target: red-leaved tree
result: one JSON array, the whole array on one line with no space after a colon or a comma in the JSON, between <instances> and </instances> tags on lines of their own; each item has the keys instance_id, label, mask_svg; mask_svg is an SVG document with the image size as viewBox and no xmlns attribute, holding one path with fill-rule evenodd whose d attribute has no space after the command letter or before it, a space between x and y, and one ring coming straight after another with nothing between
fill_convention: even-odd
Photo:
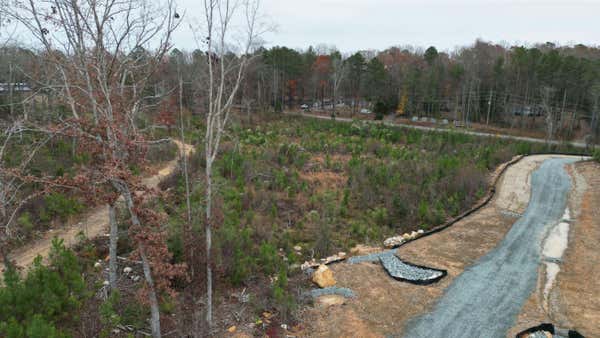
<instances>
[{"instance_id":1,"label":"red-leaved tree","mask_svg":"<svg viewBox=\"0 0 600 338\"><path fill-rule=\"evenodd\" d=\"M145 295L151 310L151 328L153 337L161 337L159 303L158 298L162 291L169 291L170 279L182 273L183 267L171 265L164 238L163 220L153 206L158 192L143 185L136 173L136 168L143 168L147 145L163 140L148 140L141 130L155 104L147 95L152 87L152 76L171 47L171 38L181 19L172 0L123 0L107 1L85 0L17 0L11 15L22 23L44 48L47 78L40 79L38 86L47 88L69 108L71 117L52 128L46 128L48 133L59 133L72 138L78 143L78 150L90 159L78 169L84 179L73 183L90 199L106 203L109 209L110 233L110 284L116 288L116 246L118 235L115 207L116 202L121 198L129 214L131 235L136 245L136 253L141 259L145 280Z\"/></svg>"}]
</instances>

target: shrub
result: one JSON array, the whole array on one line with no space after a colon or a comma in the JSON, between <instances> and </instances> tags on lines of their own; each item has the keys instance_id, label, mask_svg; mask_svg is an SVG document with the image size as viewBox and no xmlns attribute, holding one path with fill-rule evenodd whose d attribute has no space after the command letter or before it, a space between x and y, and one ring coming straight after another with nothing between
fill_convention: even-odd
<instances>
[{"instance_id":1,"label":"shrub","mask_svg":"<svg viewBox=\"0 0 600 338\"><path fill-rule=\"evenodd\" d=\"M600 149L595 149L593 153L593 159L598 162L600 163Z\"/></svg>"},{"instance_id":2,"label":"shrub","mask_svg":"<svg viewBox=\"0 0 600 338\"><path fill-rule=\"evenodd\" d=\"M74 198L68 196L62 193L53 193L46 196L45 198L47 217L53 218L58 217L64 221L70 216L74 215L78 213L83 209L83 205L78 201Z\"/></svg>"},{"instance_id":3,"label":"shrub","mask_svg":"<svg viewBox=\"0 0 600 338\"><path fill-rule=\"evenodd\" d=\"M283 267L279 269L279 272L276 280L273 284L273 288L272 290L274 303L275 307L281 316L283 321L287 321L288 317L295 307L295 303L294 298L287 290L288 284L287 269Z\"/></svg>"},{"instance_id":4,"label":"shrub","mask_svg":"<svg viewBox=\"0 0 600 338\"><path fill-rule=\"evenodd\" d=\"M250 237L251 231L249 227L240 228L238 224L226 222L222 227L218 229L218 240L217 244L221 247L221 255L227 275L231 283L236 286L244 282L255 269L255 262L253 258L253 243Z\"/></svg>"},{"instance_id":5,"label":"shrub","mask_svg":"<svg viewBox=\"0 0 600 338\"><path fill-rule=\"evenodd\" d=\"M370 217L374 222L377 226L389 226L390 224L390 219L388 214L388 210L384 207L378 207L368 213Z\"/></svg>"},{"instance_id":6,"label":"shrub","mask_svg":"<svg viewBox=\"0 0 600 338\"><path fill-rule=\"evenodd\" d=\"M355 239L362 240L367 236L368 228L363 223L356 221L350 223L350 230Z\"/></svg>"},{"instance_id":7,"label":"shrub","mask_svg":"<svg viewBox=\"0 0 600 338\"><path fill-rule=\"evenodd\" d=\"M375 105L373 110L375 114L375 119L378 120L383 120L384 116L387 112L387 108L385 103L381 101L378 101Z\"/></svg>"},{"instance_id":8,"label":"shrub","mask_svg":"<svg viewBox=\"0 0 600 338\"><path fill-rule=\"evenodd\" d=\"M279 165L289 166L292 165L298 168L302 168L308 159L308 155L301 147L301 146L295 143L284 143L279 145L278 154L277 160Z\"/></svg>"},{"instance_id":9,"label":"shrub","mask_svg":"<svg viewBox=\"0 0 600 338\"><path fill-rule=\"evenodd\" d=\"M17 224L18 223L20 227L26 233L24 234L28 234L34 229L34 225L31 218L31 214L28 212L23 212L25 213L21 214L17 220Z\"/></svg>"},{"instance_id":10,"label":"shrub","mask_svg":"<svg viewBox=\"0 0 600 338\"><path fill-rule=\"evenodd\" d=\"M259 254L258 261L260 265L263 272L267 275L271 275L276 272L279 264L279 258L277 254L277 249L271 244L267 242L263 242L259 249Z\"/></svg>"},{"instance_id":11,"label":"shrub","mask_svg":"<svg viewBox=\"0 0 600 338\"><path fill-rule=\"evenodd\" d=\"M238 150L233 150L224 153L221 160L219 162L222 176L226 178L234 180L237 179L241 179L243 183L245 171L244 162L245 160Z\"/></svg>"},{"instance_id":12,"label":"shrub","mask_svg":"<svg viewBox=\"0 0 600 338\"><path fill-rule=\"evenodd\" d=\"M73 252L65 248L62 240L55 239L52 243L48 266L42 265L42 259L39 255L34 261L32 268L28 272L23 280L13 266L9 267L4 274L5 287L0 288L0 336L15 337L66 337L68 332L62 332L56 328L56 323L77 323L77 313L83 301L87 296L81 268Z\"/></svg>"},{"instance_id":13,"label":"shrub","mask_svg":"<svg viewBox=\"0 0 600 338\"><path fill-rule=\"evenodd\" d=\"M428 201L422 200L419 203L418 211L419 219L423 221L424 219L425 221L429 213L429 206L427 202Z\"/></svg>"},{"instance_id":14,"label":"shrub","mask_svg":"<svg viewBox=\"0 0 600 338\"><path fill-rule=\"evenodd\" d=\"M111 293L107 300L100 305L99 310L100 316L100 320L103 324L103 328L100 334L101 337L109 337L111 334L111 328L122 323L122 319L119 315L117 311L119 307L119 303L121 298L118 290Z\"/></svg>"}]
</instances>

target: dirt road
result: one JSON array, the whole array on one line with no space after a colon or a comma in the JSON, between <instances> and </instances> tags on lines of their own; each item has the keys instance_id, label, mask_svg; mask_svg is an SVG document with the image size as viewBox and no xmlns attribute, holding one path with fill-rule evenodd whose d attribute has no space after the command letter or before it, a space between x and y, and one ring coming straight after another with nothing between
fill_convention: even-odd
<instances>
[{"instance_id":1,"label":"dirt road","mask_svg":"<svg viewBox=\"0 0 600 338\"><path fill-rule=\"evenodd\" d=\"M37 256L47 257L52 245L52 240L55 238L63 239L67 247L74 245L78 242L79 233L82 232L88 238L94 238L102 235L106 233L108 226L108 206L99 206L87 211L83 218L84 220L78 223L69 225L62 228L46 232L43 237L15 250L10 253L10 258L20 267L26 267L30 265ZM170 174L177 168L179 157L169 162L154 175L145 178L141 181L149 187L153 188L157 187L161 180ZM193 146L188 144L184 144L177 140L172 140L187 157L193 150ZM4 271L4 265L0 262L0 271Z\"/></svg>"},{"instance_id":2,"label":"dirt road","mask_svg":"<svg viewBox=\"0 0 600 338\"><path fill-rule=\"evenodd\" d=\"M539 169L535 171L531 177L532 192L529 204L524 214L511 228L499 245L456 278L436 305L433 311L409 323L405 337L504 337L506 333L513 325L522 307L536 287L537 282L542 240L549 227L559 222L564 212L571 185L569 176L564 168L565 164L572 163L574 159L551 159L544 162Z\"/></svg>"}]
</instances>

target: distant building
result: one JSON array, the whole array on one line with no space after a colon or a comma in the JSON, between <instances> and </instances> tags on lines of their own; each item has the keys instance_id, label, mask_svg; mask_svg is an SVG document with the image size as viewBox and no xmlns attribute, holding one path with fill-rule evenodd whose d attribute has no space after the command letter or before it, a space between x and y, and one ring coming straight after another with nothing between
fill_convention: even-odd
<instances>
[{"instance_id":1,"label":"distant building","mask_svg":"<svg viewBox=\"0 0 600 338\"><path fill-rule=\"evenodd\" d=\"M517 116L526 116L528 117L543 116L543 108L538 105L515 105L517 106L513 106L512 113L512 115Z\"/></svg>"},{"instance_id":2,"label":"distant building","mask_svg":"<svg viewBox=\"0 0 600 338\"><path fill-rule=\"evenodd\" d=\"M11 88L13 94L20 93L28 93L32 91L31 87L26 83L21 82L17 83L0 83L0 95L7 95L11 93Z\"/></svg>"},{"instance_id":3,"label":"distant building","mask_svg":"<svg viewBox=\"0 0 600 338\"><path fill-rule=\"evenodd\" d=\"M48 107L50 97L46 91L40 90L34 90L30 84L22 82L17 82L13 83L0 83L0 115L15 113L24 114L26 117L29 113L33 112L42 107Z\"/></svg>"}]
</instances>

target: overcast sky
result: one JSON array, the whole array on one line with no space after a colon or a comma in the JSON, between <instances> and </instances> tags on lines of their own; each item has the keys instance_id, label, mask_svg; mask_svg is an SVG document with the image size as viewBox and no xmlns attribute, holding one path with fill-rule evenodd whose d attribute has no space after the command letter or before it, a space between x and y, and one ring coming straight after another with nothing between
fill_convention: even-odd
<instances>
[{"instance_id":1,"label":"overcast sky","mask_svg":"<svg viewBox=\"0 0 600 338\"><path fill-rule=\"evenodd\" d=\"M401 0L262 0L263 11L277 27L276 31L265 36L267 46L279 45L303 49L311 45L325 44L334 45L343 52L349 52L367 49L383 49L396 45L435 46L441 50L451 50L456 46L471 45L478 37L488 41L524 44L549 41L564 44L582 43L600 45L600 0ZM200 0L179 0L180 7L185 8L187 19L200 14ZM186 28L176 35L176 47L193 50L195 44Z\"/></svg>"}]
</instances>

